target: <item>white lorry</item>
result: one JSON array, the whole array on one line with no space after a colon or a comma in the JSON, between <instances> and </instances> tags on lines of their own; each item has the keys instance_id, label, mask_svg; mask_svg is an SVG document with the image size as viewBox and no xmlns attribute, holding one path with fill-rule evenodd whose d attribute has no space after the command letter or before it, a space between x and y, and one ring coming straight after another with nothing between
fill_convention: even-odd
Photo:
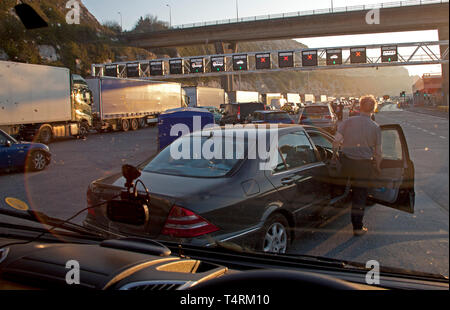
<instances>
[{"instance_id":1,"label":"white lorry","mask_svg":"<svg viewBox=\"0 0 450 310\"><path fill-rule=\"evenodd\" d=\"M208 87L183 87L185 94L189 99L188 107L214 107L219 109L221 105L226 104L226 98L224 89Z\"/></svg>"},{"instance_id":2,"label":"white lorry","mask_svg":"<svg viewBox=\"0 0 450 310\"><path fill-rule=\"evenodd\" d=\"M233 91L227 93L227 97L228 97L227 103L233 104L236 103L245 103L260 102L260 96L258 92L250 91Z\"/></svg>"},{"instance_id":3,"label":"white lorry","mask_svg":"<svg viewBox=\"0 0 450 310\"><path fill-rule=\"evenodd\" d=\"M0 129L23 140L33 140L47 144L57 137L82 136L87 134L92 124L92 117L91 108L92 100L91 93L85 80L80 75L72 75L69 69L65 68L4 61L0 61Z\"/></svg>"},{"instance_id":4,"label":"white lorry","mask_svg":"<svg viewBox=\"0 0 450 310\"><path fill-rule=\"evenodd\" d=\"M132 79L128 79L108 77L91 77L86 80L93 94L93 126L99 132L114 130L123 130L121 131L135 130L144 127L149 123L157 123L159 114L167 110L181 107L183 101L181 84L177 83Z\"/></svg>"}]
</instances>

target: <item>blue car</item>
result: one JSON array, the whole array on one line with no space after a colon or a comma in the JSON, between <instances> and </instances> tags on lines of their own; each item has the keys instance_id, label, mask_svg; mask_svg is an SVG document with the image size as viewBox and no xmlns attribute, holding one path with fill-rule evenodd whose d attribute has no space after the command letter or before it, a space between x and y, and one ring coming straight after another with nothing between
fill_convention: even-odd
<instances>
[{"instance_id":1,"label":"blue car","mask_svg":"<svg viewBox=\"0 0 450 310\"><path fill-rule=\"evenodd\" d=\"M0 129L0 170L10 170L16 168L25 168L26 170L39 171L43 170L50 163L51 155L49 147L43 144L18 141Z\"/></svg>"},{"instance_id":2,"label":"blue car","mask_svg":"<svg viewBox=\"0 0 450 310\"><path fill-rule=\"evenodd\" d=\"M271 123L276 124L274 123L283 124L293 124L294 122L292 118L290 117L289 113L283 111L277 110L260 110L254 112L251 117L251 122L254 123Z\"/></svg>"}]
</instances>

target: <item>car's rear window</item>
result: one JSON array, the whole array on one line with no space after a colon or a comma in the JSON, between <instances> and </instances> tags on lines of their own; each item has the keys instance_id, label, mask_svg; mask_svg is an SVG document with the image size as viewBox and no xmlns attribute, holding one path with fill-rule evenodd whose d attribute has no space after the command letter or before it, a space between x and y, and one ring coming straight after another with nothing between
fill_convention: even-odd
<instances>
[{"instance_id":1,"label":"car's rear window","mask_svg":"<svg viewBox=\"0 0 450 310\"><path fill-rule=\"evenodd\" d=\"M227 137L220 138L214 141L215 137L198 137L186 136L178 139L159 153L152 161L145 166L144 171L156 173L189 177L221 177L226 175L244 158L247 151L247 141L244 139L234 139Z\"/></svg>"},{"instance_id":2,"label":"car's rear window","mask_svg":"<svg viewBox=\"0 0 450 310\"><path fill-rule=\"evenodd\" d=\"M328 107L326 106L309 106L311 107L306 107L303 112L303 113L316 114L329 114L330 112Z\"/></svg>"},{"instance_id":3,"label":"car's rear window","mask_svg":"<svg viewBox=\"0 0 450 310\"><path fill-rule=\"evenodd\" d=\"M281 120L290 119L289 115L286 113L267 113L266 115L266 119L269 120Z\"/></svg>"}]
</instances>

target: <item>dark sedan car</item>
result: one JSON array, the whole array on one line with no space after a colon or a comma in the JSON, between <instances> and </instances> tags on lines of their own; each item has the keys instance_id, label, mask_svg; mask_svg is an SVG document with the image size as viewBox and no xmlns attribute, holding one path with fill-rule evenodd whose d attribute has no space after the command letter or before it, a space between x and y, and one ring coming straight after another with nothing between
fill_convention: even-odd
<instances>
[{"instance_id":1,"label":"dark sedan car","mask_svg":"<svg viewBox=\"0 0 450 310\"><path fill-rule=\"evenodd\" d=\"M18 141L0 129L0 170L9 170L17 168L26 168L30 170L37 171L43 170L50 162L51 154L48 146L43 144Z\"/></svg>"},{"instance_id":2,"label":"dark sedan car","mask_svg":"<svg viewBox=\"0 0 450 310\"><path fill-rule=\"evenodd\" d=\"M309 125L319 127L332 133L336 132L338 119L332 108L330 104L316 104L307 106L301 110L299 117L299 123L305 125Z\"/></svg>"},{"instance_id":3,"label":"dark sedan car","mask_svg":"<svg viewBox=\"0 0 450 310\"><path fill-rule=\"evenodd\" d=\"M293 120L287 112L278 110L264 110L260 111L255 111L252 115L250 119L252 123L269 123L276 124L274 123L285 124L293 124L294 122Z\"/></svg>"},{"instance_id":4,"label":"dark sedan car","mask_svg":"<svg viewBox=\"0 0 450 310\"><path fill-rule=\"evenodd\" d=\"M317 128L295 125L280 125L275 129L263 130L263 139L256 139L255 132L249 134L246 140L237 137L244 137L238 131L250 129L229 129L236 131L235 138L225 128L215 130L222 130L224 146L211 151L230 159L215 159L207 152L194 159L183 159L179 153L182 146L195 150L193 136L200 140L199 149L208 150L216 136L209 134L200 136L196 133L181 137L154 157L138 167L143 170L140 179L147 187L150 195L149 218L145 224L137 226L109 221L107 216L106 202L117 196L124 187L125 179L119 174L93 181L87 190L88 206L100 205L90 210L84 222L85 226L105 232L140 235L144 235L150 238L204 246L213 246L219 242L230 242L259 251L285 253L294 239L307 227L315 225L335 214L337 210L336 203L348 195L348 186L329 177L327 165L331 152L332 136ZM414 168L409 156L407 144L399 125L382 125L383 151L382 176L376 189L371 192L371 199L378 203L409 212L413 212L414 200ZM262 156L251 156L261 143L270 146L277 145L269 163ZM145 194L144 188L139 184L139 193Z\"/></svg>"}]
</instances>

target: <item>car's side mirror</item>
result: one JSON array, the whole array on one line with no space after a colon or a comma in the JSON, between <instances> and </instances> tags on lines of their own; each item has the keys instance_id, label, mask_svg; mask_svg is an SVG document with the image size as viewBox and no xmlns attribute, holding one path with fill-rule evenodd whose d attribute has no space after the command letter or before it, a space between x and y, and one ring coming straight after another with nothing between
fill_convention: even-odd
<instances>
[{"instance_id":1,"label":"car's side mirror","mask_svg":"<svg viewBox=\"0 0 450 310\"><path fill-rule=\"evenodd\" d=\"M5 144L6 147L11 147L13 143L11 142L13 141L7 140Z\"/></svg>"}]
</instances>

